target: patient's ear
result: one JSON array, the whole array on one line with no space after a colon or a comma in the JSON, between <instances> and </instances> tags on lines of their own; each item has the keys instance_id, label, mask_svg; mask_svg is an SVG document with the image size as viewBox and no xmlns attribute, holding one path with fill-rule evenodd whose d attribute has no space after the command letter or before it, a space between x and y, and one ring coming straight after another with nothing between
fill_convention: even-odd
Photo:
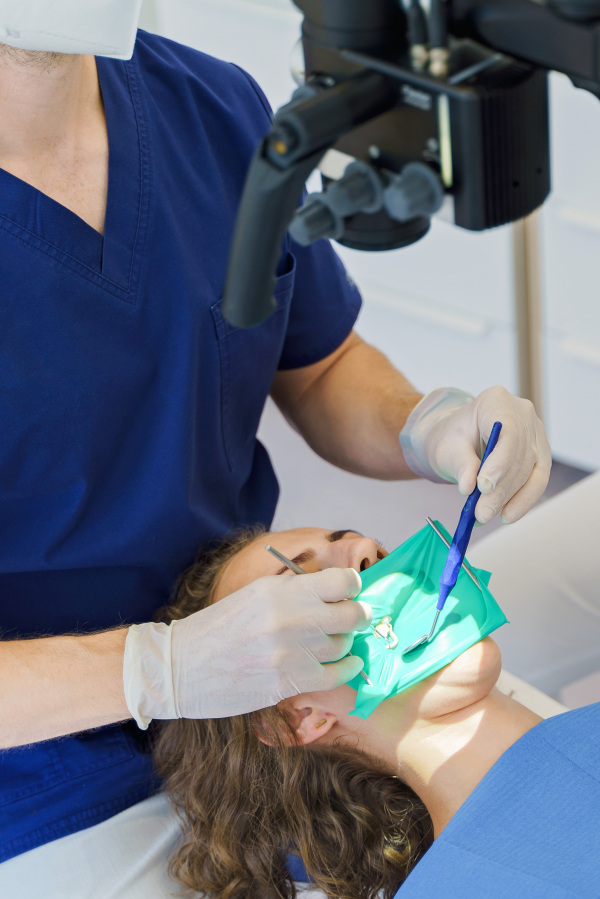
<instances>
[{"instance_id":1,"label":"patient's ear","mask_svg":"<svg viewBox=\"0 0 600 899\"><path fill-rule=\"evenodd\" d=\"M302 695L285 701L279 705L286 705L285 714L288 721L294 730L301 745L308 745L314 742L329 732L337 720L336 715L330 711L326 711L321 704L310 704L306 701L308 697Z\"/></svg>"},{"instance_id":2,"label":"patient's ear","mask_svg":"<svg viewBox=\"0 0 600 899\"><path fill-rule=\"evenodd\" d=\"M310 701L313 697L309 694L301 694L295 697L284 700L278 704L277 708L284 716L290 728L295 734L296 740L291 732L283 736L284 741L288 746L299 745L309 745L327 734L338 720L333 712L324 709L321 703L314 703ZM256 730L258 738L263 742L269 745L274 745L275 740L271 738L269 722L264 721L262 726Z\"/></svg>"}]
</instances>

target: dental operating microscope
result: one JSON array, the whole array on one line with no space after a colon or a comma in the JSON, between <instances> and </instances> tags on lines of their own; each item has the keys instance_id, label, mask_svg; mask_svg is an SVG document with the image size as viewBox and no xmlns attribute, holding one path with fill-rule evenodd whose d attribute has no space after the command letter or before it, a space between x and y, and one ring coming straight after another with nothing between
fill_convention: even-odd
<instances>
[{"instance_id":1,"label":"dental operating microscope","mask_svg":"<svg viewBox=\"0 0 600 899\"><path fill-rule=\"evenodd\" d=\"M566 73L574 85L600 96L600 0L431 0L426 6L415 0L293 0L304 16L302 28L303 80L289 102L275 114L271 128L258 147L250 165L232 241L222 309L224 317L235 327L250 328L262 322L276 309L273 294L274 276L286 230L302 246L327 237L358 250L377 251L404 248L427 235L433 215L476 232L518 220L541 206L551 190L547 71ZM306 179L318 168L324 187L301 204Z\"/></svg>"}]
</instances>

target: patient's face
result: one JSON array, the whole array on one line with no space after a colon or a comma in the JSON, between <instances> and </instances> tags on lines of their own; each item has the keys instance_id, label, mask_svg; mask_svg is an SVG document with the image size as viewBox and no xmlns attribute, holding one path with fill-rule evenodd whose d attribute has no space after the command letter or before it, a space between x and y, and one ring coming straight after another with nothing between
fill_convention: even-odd
<instances>
[{"instance_id":1,"label":"patient's face","mask_svg":"<svg viewBox=\"0 0 600 899\"><path fill-rule=\"evenodd\" d=\"M361 572L387 555L387 551L373 539L348 529L333 531L321 528L306 527L265 534L239 552L227 565L218 583L215 598L220 599L236 591L257 578L268 575L296 576L264 548L269 544L310 573L330 567L351 568Z\"/></svg>"},{"instance_id":2,"label":"patient's face","mask_svg":"<svg viewBox=\"0 0 600 899\"><path fill-rule=\"evenodd\" d=\"M269 575L297 577L264 548L269 544L310 573L329 567L353 568L362 571L378 562L388 553L379 543L352 530L331 531L326 529L306 527L265 534L240 551L226 566L217 585L214 601L221 599L261 577ZM464 652L450 664L407 691L386 699L366 722L349 716L354 706L356 691L346 684L317 697L321 702L326 694L328 703L348 731L368 731L377 728L376 722L387 714L407 713L407 702L416 714L425 717L435 717L478 701L492 689L500 673L501 659L497 645L489 637ZM318 694L304 694L307 700Z\"/></svg>"}]
</instances>

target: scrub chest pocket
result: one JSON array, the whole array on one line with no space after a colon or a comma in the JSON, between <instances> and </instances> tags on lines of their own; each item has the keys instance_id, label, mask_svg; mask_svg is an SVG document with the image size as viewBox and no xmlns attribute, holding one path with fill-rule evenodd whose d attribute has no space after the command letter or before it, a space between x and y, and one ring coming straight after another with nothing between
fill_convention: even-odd
<instances>
[{"instance_id":1,"label":"scrub chest pocket","mask_svg":"<svg viewBox=\"0 0 600 899\"><path fill-rule=\"evenodd\" d=\"M288 258L288 271L276 279L274 295L277 306L276 311L264 322L254 328L240 329L233 327L223 319L221 312L221 301L212 305L211 309L218 342L220 366L220 396L221 426L224 451L230 472L238 471L244 463L251 464L254 441L266 399L279 363L285 339L295 279L295 261L290 254Z\"/></svg>"}]
</instances>

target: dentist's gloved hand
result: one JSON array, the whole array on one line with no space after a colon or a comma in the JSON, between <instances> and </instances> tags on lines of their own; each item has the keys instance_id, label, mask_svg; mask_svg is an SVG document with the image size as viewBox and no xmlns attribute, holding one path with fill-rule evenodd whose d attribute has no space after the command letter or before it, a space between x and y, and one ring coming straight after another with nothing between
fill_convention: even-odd
<instances>
[{"instance_id":1,"label":"dentist's gloved hand","mask_svg":"<svg viewBox=\"0 0 600 899\"><path fill-rule=\"evenodd\" d=\"M514 396L502 387L490 387L476 397L453 388L440 388L425 396L412 411L400 436L400 441L407 464L417 474L432 481L457 483L460 493L467 496L478 486L482 494L476 506L476 516L479 522L486 523L502 510L502 520L508 523L519 520L537 501L546 489L551 467L551 452L544 428L531 402ZM496 420L503 424L498 443L477 476L483 447Z\"/></svg>"},{"instance_id":2,"label":"dentist's gloved hand","mask_svg":"<svg viewBox=\"0 0 600 899\"><path fill-rule=\"evenodd\" d=\"M361 579L355 570L332 568L299 577L268 576L261 578L214 604L183 619L166 624L148 623L130 626L125 645L124 680L126 703L133 717L143 730L152 719L228 717L275 705L279 701L302 692L329 690L353 679L364 665L358 656L347 656L353 643L352 631L367 629L372 619L372 608L361 601L351 601L361 590Z\"/></svg>"}]
</instances>

